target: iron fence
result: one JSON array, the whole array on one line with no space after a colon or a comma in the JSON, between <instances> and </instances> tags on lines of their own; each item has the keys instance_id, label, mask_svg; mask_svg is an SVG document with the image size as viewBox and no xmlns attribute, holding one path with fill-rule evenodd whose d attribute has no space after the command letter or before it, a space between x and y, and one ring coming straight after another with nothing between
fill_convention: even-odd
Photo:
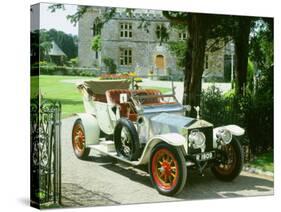
<instances>
[{"instance_id":1,"label":"iron fence","mask_svg":"<svg viewBox=\"0 0 281 212\"><path fill-rule=\"evenodd\" d=\"M31 123L31 156L30 160L31 166L31 205L40 208L44 202L45 203L61 204L61 134L60 136L61 128L61 106L60 102L47 100L37 98L31 100Z\"/></svg>"}]
</instances>

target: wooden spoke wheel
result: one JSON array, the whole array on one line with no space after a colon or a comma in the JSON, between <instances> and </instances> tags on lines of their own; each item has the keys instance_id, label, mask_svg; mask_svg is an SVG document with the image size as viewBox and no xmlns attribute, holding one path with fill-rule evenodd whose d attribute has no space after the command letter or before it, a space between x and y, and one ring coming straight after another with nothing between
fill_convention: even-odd
<instances>
[{"instance_id":1,"label":"wooden spoke wheel","mask_svg":"<svg viewBox=\"0 0 281 212\"><path fill-rule=\"evenodd\" d=\"M149 167L150 175L153 185L157 189L159 193L170 196L179 193L183 189L186 182L186 171L185 160L183 155L179 148L169 145L165 143L161 143L156 145L152 151Z\"/></svg>"},{"instance_id":2,"label":"wooden spoke wheel","mask_svg":"<svg viewBox=\"0 0 281 212\"><path fill-rule=\"evenodd\" d=\"M215 176L219 179L225 181L231 181L239 175L242 169L243 165L243 153L242 148L239 142L235 137L231 142L230 144L223 146L221 150L223 151L226 157L223 161L218 164L217 164L211 168L212 171Z\"/></svg>"},{"instance_id":3,"label":"wooden spoke wheel","mask_svg":"<svg viewBox=\"0 0 281 212\"><path fill-rule=\"evenodd\" d=\"M85 133L83 125L81 120L79 119L75 121L72 132L72 144L75 155L80 159L84 159L89 155L90 149L88 148L86 148L85 135Z\"/></svg>"}]
</instances>

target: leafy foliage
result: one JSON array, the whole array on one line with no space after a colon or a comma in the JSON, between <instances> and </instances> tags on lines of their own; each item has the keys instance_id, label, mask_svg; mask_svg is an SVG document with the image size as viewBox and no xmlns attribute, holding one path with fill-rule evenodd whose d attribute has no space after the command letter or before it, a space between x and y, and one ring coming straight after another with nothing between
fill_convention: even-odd
<instances>
[{"instance_id":1,"label":"leafy foliage","mask_svg":"<svg viewBox=\"0 0 281 212\"><path fill-rule=\"evenodd\" d=\"M236 124L246 129L246 135L248 138L251 149L255 154L263 152L271 151L273 148L273 101L272 97L269 93L263 94L263 92L258 92L255 96L249 93L243 96L238 96L232 91L226 94L222 94L220 90L214 86L213 86L202 92L201 102L202 108L201 106L202 114L203 118L211 122L216 126L231 124Z\"/></svg>"},{"instance_id":2,"label":"leafy foliage","mask_svg":"<svg viewBox=\"0 0 281 212\"><path fill-rule=\"evenodd\" d=\"M169 49L172 53L172 54L176 56L176 63L178 67L184 67L186 63L186 55L187 47L185 41L179 41L177 42L169 42Z\"/></svg>"},{"instance_id":3,"label":"leafy foliage","mask_svg":"<svg viewBox=\"0 0 281 212\"><path fill-rule=\"evenodd\" d=\"M76 67L78 64L78 57L74 58L73 58L69 60L68 65L74 67Z\"/></svg>"},{"instance_id":4,"label":"leafy foliage","mask_svg":"<svg viewBox=\"0 0 281 212\"><path fill-rule=\"evenodd\" d=\"M49 29L51 30L47 31L46 32L49 37L49 40L53 40L62 50L67 56L69 58L73 58L77 57L78 53L78 48L77 44L78 40L78 37L74 35L63 33L65 32L54 30L56 29Z\"/></svg>"},{"instance_id":5,"label":"leafy foliage","mask_svg":"<svg viewBox=\"0 0 281 212\"><path fill-rule=\"evenodd\" d=\"M40 34L40 40L39 38L40 46L40 52L42 55L41 60L48 59L48 54L47 54L52 47L52 46L51 42L54 41L59 47L67 56L69 58L73 58L77 57L78 53L78 48L77 43L78 39L76 35L67 34L61 31L58 31L54 29L47 30L43 29L39 30L41 31L36 32Z\"/></svg>"},{"instance_id":6,"label":"leafy foliage","mask_svg":"<svg viewBox=\"0 0 281 212\"><path fill-rule=\"evenodd\" d=\"M251 60L256 61L257 65L257 68L260 69L265 70L271 67L273 63L273 19L268 18L263 18L255 22L255 31L254 29L251 35L250 50L249 55L251 59Z\"/></svg>"},{"instance_id":7,"label":"leafy foliage","mask_svg":"<svg viewBox=\"0 0 281 212\"><path fill-rule=\"evenodd\" d=\"M102 61L104 64L108 73L113 74L117 73L116 72L117 67L116 64L115 64L113 59L109 57L105 57L101 59L103 60Z\"/></svg>"},{"instance_id":8,"label":"leafy foliage","mask_svg":"<svg viewBox=\"0 0 281 212\"><path fill-rule=\"evenodd\" d=\"M96 51L100 51L101 49L101 36L99 35L97 35L93 37L92 42L92 47L91 45L92 50Z\"/></svg>"},{"instance_id":9,"label":"leafy foliage","mask_svg":"<svg viewBox=\"0 0 281 212\"><path fill-rule=\"evenodd\" d=\"M58 66L52 63L47 62L43 61L45 62L40 62L40 74L43 75L56 75L75 76L85 76L94 77L98 75L98 72L95 70L85 70L81 68L78 68L74 67L70 68L65 66Z\"/></svg>"}]
</instances>

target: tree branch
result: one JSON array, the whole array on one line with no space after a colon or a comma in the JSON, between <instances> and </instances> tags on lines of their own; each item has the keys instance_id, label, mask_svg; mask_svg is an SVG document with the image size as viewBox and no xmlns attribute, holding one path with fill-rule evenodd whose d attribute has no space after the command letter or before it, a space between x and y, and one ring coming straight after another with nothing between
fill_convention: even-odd
<instances>
[{"instance_id":1,"label":"tree branch","mask_svg":"<svg viewBox=\"0 0 281 212\"><path fill-rule=\"evenodd\" d=\"M163 11L162 12L163 16L170 20L172 22L179 24L186 24L189 18L189 17L188 13L175 12Z\"/></svg>"},{"instance_id":2,"label":"tree branch","mask_svg":"<svg viewBox=\"0 0 281 212\"><path fill-rule=\"evenodd\" d=\"M215 41L205 50L207 51L214 52L219 50L220 49L224 48L228 42L232 41L233 39L229 37L230 38L219 38L215 39ZM219 46L215 46L222 40L224 41L224 44L223 45L218 47Z\"/></svg>"}]
</instances>

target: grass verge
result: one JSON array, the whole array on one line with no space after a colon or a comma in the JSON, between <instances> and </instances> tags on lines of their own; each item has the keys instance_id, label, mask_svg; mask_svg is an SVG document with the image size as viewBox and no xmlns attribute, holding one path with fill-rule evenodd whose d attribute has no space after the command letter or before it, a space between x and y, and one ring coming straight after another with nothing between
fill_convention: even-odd
<instances>
[{"instance_id":1,"label":"grass verge","mask_svg":"<svg viewBox=\"0 0 281 212\"><path fill-rule=\"evenodd\" d=\"M274 171L274 165L273 152L267 152L269 153L265 153L257 155L255 159L253 161L249 162L249 165L252 167L260 169L263 171L275 172Z\"/></svg>"},{"instance_id":2,"label":"grass verge","mask_svg":"<svg viewBox=\"0 0 281 212\"><path fill-rule=\"evenodd\" d=\"M56 100L60 101L62 105L62 118L69 117L75 113L79 113L84 112L82 97L77 88L76 87L75 81L84 80L97 79L92 77L68 76L43 75L41 75L38 81L38 77L31 77L31 97L38 93L38 86L40 91L45 99ZM172 90L168 88L158 87L149 87L149 88L154 89L152 88L159 89L162 93L166 93ZM142 86L143 89L147 88L146 86Z\"/></svg>"}]
</instances>

